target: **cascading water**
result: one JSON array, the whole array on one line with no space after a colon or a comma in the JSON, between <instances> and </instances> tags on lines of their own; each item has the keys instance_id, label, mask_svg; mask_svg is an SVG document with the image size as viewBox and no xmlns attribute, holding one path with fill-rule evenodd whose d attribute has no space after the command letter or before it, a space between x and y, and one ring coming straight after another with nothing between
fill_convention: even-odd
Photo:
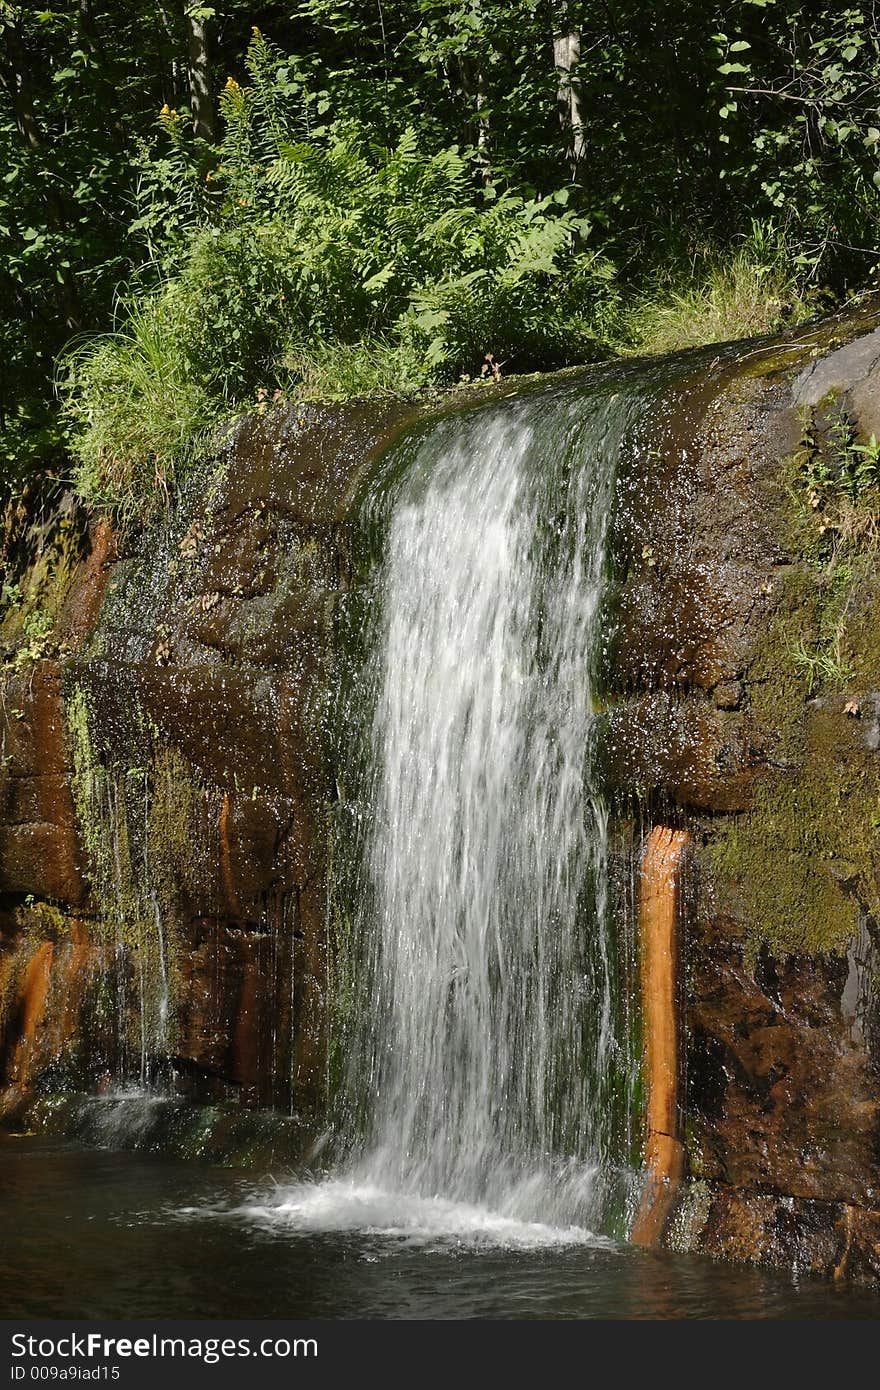
<instances>
[{"instance_id":1,"label":"cascading water","mask_svg":"<svg viewBox=\"0 0 880 1390\"><path fill-rule=\"evenodd\" d=\"M365 1171L383 1186L519 1209L533 1206L536 1178L559 1208L567 1185L549 1172L553 1154L599 1159L600 1093L614 1058L612 979L604 920L605 828L602 806L591 794L592 680L610 478L607 469L580 469L566 478L558 518L538 527L540 496L555 462L536 446L533 426L514 409L438 428L421 447L391 521L381 588L386 625L377 655L379 689L371 738L375 771L368 863L374 898L373 1006L366 1048L375 1107Z\"/></svg>"},{"instance_id":2,"label":"cascading water","mask_svg":"<svg viewBox=\"0 0 880 1390\"><path fill-rule=\"evenodd\" d=\"M607 1224L614 1206L621 1231L632 1186L630 1121L638 1061L625 974L633 943L609 910L606 816L594 766L595 685L606 574L606 540L619 451L645 403L624 379L618 393L593 393L582 382L441 421L420 439L405 441L388 462L368 514L387 513L383 554L371 584L377 614L364 673L347 697L349 725L366 704L368 716L353 819L362 825L350 995L342 1128L349 1130L349 1154L334 1178L321 1186L287 1189L272 1206L302 1226L360 1225L460 1235L465 1228L511 1239L511 1229L586 1234Z\"/></svg>"}]
</instances>

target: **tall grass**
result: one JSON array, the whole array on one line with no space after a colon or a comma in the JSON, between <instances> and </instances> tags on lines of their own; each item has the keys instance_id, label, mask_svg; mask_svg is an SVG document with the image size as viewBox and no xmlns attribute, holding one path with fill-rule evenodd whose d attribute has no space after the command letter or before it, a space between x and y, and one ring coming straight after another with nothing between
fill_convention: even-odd
<instances>
[{"instance_id":1,"label":"tall grass","mask_svg":"<svg viewBox=\"0 0 880 1390\"><path fill-rule=\"evenodd\" d=\"M782 242L756 225L749 239L727 251L712 248L657 273L655 281L631 297L622 313L620 341L628 350L653 354L667 353L716 342L733 341L773 332L811 317L820 307L816 295L805 288Z\"/></svg>"},{"instance_id":2,"label":"tall grass","mask_svg":"<svg viewBox=\"0 0 880 1390\"><path fill-rule=\"evenodd\" d=\"M124 325L118 332L79 344L63 361L60 381L64 414L74 436L75 488L89 507L114 511L122 522L143 515L154 504L168 498L206 428L218 417L217 405L190 372L180 350L172 303L160 297L149 297L128 306Z\"/></svg>"},{"instance_id":3,"label":"tall grass","mask_svg":"<svg viewBox=\"0 0 880 1390\"><path fill-rule=\"evenodd\" d=\"M383 339L365 339L353 344L336 343L319 340L292 347L283 355L280 366L289 376L287 390L299 399L334 401L356 399L410 398L419 394L428 383L429 375L417 354L407 350L406 345Z\"/></svg>"}]
</instances>

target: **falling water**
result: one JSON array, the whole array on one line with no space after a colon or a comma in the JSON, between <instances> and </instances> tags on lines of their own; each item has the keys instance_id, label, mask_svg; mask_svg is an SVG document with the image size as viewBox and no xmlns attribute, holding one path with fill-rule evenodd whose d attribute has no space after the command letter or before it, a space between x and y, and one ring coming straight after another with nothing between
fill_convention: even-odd
<instances>
[{"instance_id":1,"label":"falling water","mask_svg":"<svg viewBox=\"0 0 880 1390\"><path fill-rule=\"evenodd\" d=\"M609 908L607 817L595 769L596 685L607 574L606 547L618 456L643 404L632 390L593 395L582 386L506 402L441 422L389 459L378 495L389 519L371 593L379 615L363 680L348 696L349 713L371 710L356 798L362 833L356 942L343 1126L359 1134L344 1165L324 1188L290 1190L274 1205L299 1224L365 1224L382 1229L472 1229L488 1213L498 1239L508 1239L511 1223L543 1231L599 1229L616 1203L618 1231L625 1221L633 1089L638 1068L621 956L632 950Z\"/></svg>"},{"instance_id":2,"label":"falling water","mask_svg":"<svg viewBox=\"0 0 880 1390\"><path fill-rule=\"evenodd\" d=\"M598 1160L599 1090L614 1056L612 980L605 923L605 815L590 786L592 691L610 478L608 468L580 468L565 479L557 515L540 519L539 502L557 460L547 458L527 414L510 409L439 428L423 443L391 521L382 582L385 629L377 655L379 689L372 734L375 779L368 861L376 910L370 1074L376 1109L366 1170L382 1185L516 1209L530 1205L553 1154ZM556 1209L567 1185L553 1194Z\"/></svg>"}]
</instances>

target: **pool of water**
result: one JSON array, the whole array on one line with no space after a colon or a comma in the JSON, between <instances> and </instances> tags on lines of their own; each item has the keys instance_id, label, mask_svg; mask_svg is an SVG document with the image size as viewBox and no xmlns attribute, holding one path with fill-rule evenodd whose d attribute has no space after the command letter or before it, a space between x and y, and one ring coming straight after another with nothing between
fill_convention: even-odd
<instances>
[{"instance_id":1,"label":"pool of water","mask_svg":"<svg viewBox=\"0 0 880 1390\"><path fill-rule=\"evenodd\" d=\"M522 1223L437 1201L402 1200L376 1189L337 1182L296 1184L138 1154L82 1149L44 1138L0 1136L0 1215L4 1253L0 1271L0 1316L99 1318L145 1317L402 1318L859 1318L880 1316L880 1296L868 1290L719 1264L705 1258L623 1248L583 1232Z\"/></svg>"}]
</instances>

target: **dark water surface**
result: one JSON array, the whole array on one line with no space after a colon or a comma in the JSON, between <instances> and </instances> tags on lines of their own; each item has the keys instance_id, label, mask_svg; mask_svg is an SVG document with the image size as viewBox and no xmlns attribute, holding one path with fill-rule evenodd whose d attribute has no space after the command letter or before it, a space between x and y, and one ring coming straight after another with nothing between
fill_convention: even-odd
<instances>
[{"instance_id":1,"label":"dark water surface","mask_svg":"<svg viewBox=\"0 0 880 1390\"><path fill-rule=\"evenodd\" d=\"M128 1153L81 1150L43 1139L0 1136L0 1219L4 1245L0 1273L0 1317L259 1317L304 1318L868 1318L880 1315L880 1296L870 1291L719 1264L704 1258L613 1247L558 1244L515 1249L393 1236L354 1230L303 1230L252 1215L265 1208L267 1183L223 1170Z\"/></svg>"}]
</instances>

